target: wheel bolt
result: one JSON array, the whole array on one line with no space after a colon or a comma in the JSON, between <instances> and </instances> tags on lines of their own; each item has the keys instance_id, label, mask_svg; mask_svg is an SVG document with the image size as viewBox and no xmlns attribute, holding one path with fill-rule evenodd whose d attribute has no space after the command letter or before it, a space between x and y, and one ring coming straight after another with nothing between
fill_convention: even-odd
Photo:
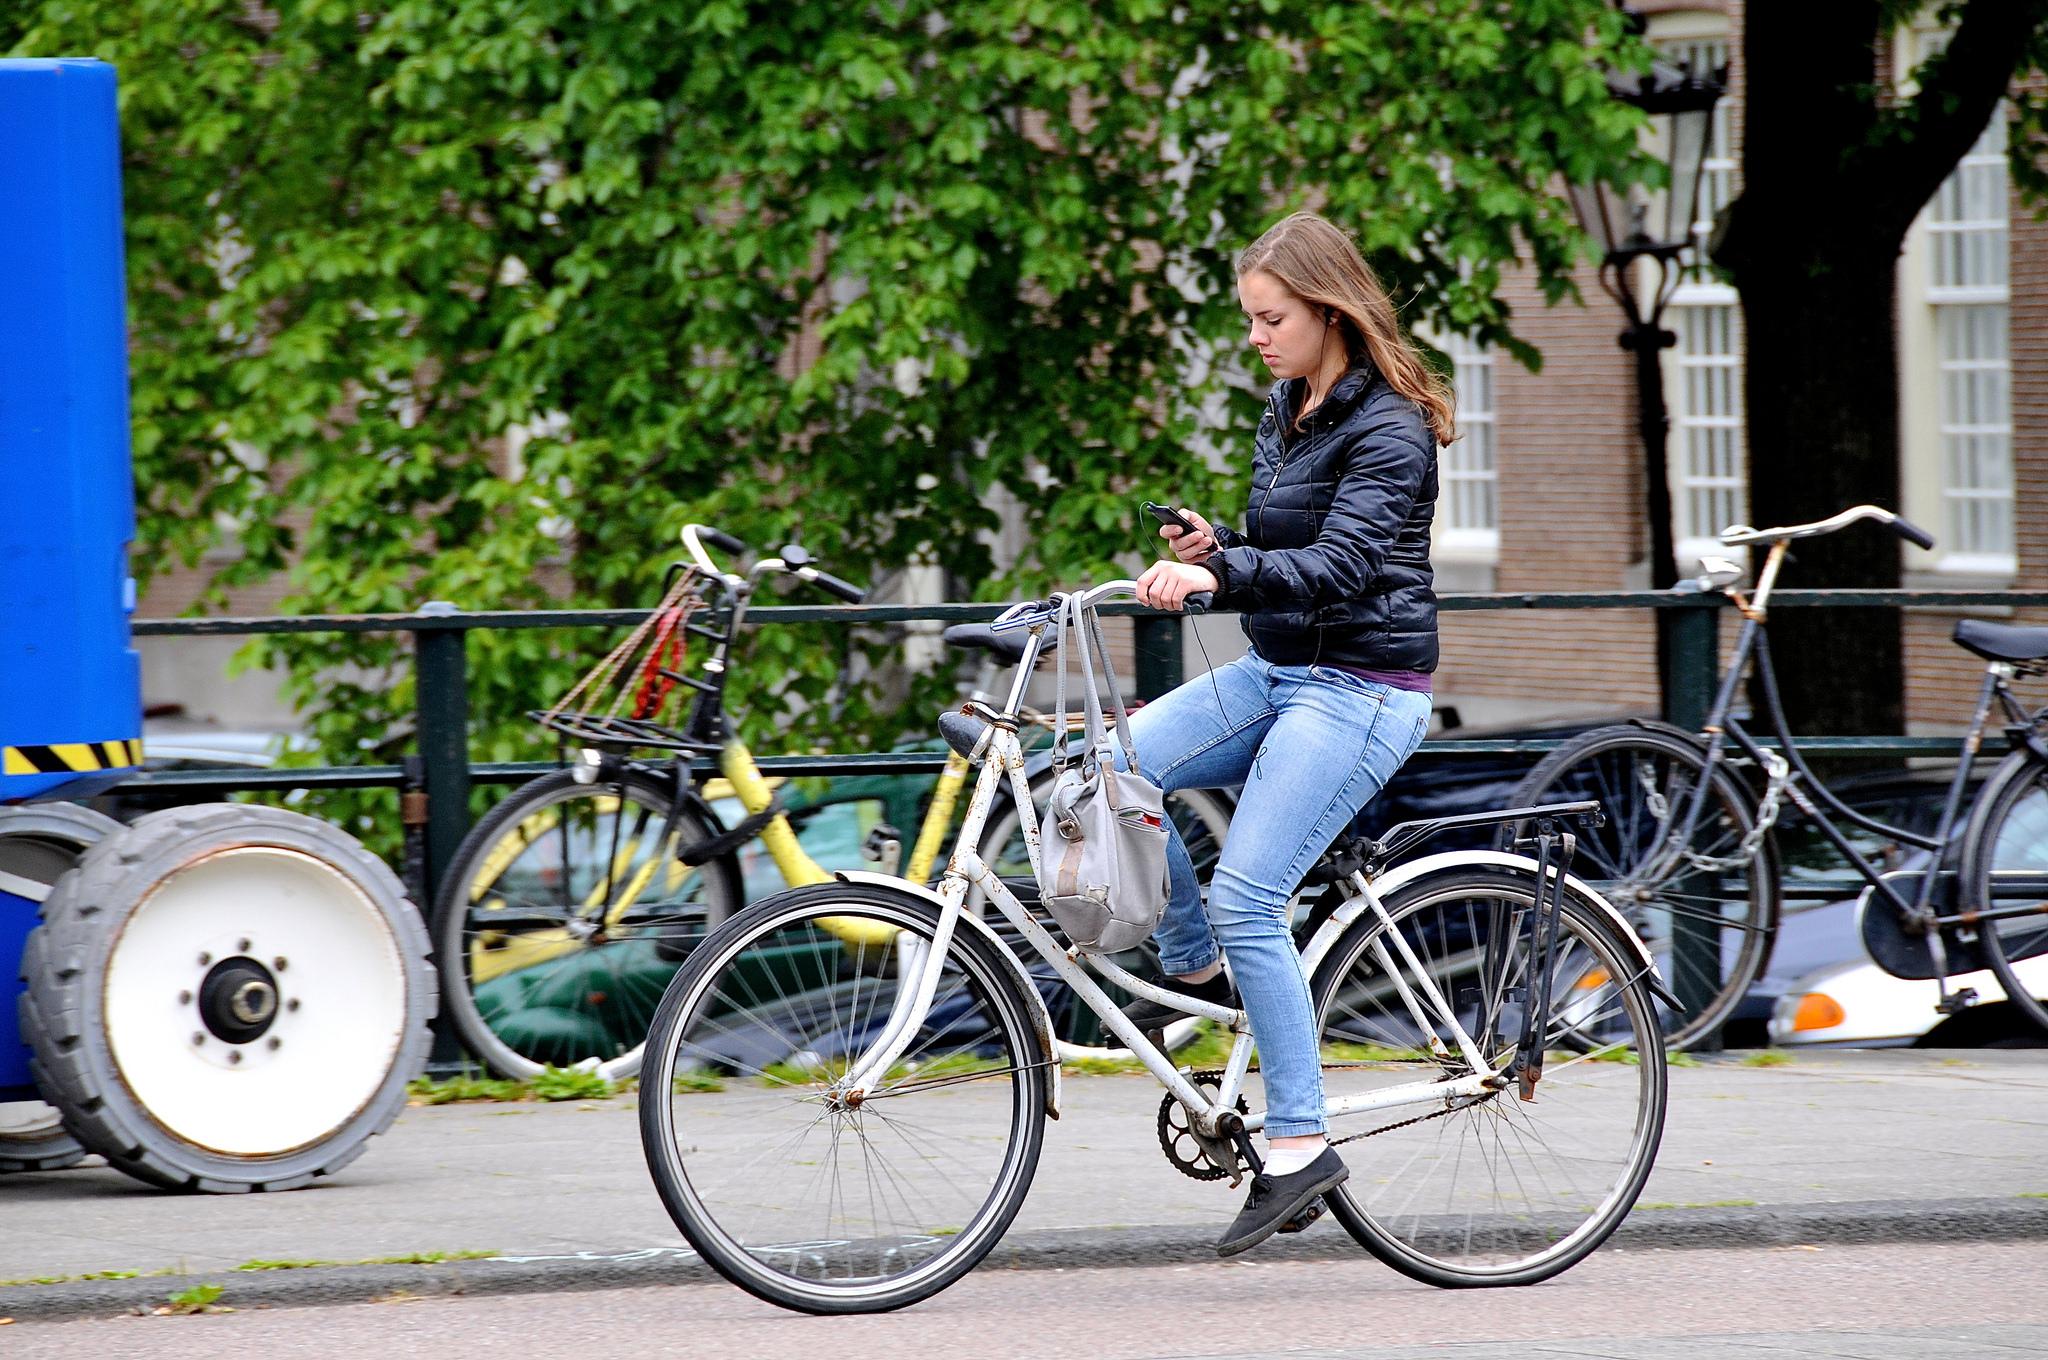
<instances>
[{"instance_id":1,"label":"wheel bolt","mask_svg":"<svg viewBox=\"0 0 2048 1360\"><path fill-rule=\"evenodd\" d=\"M181 990L178 999L180 1005L190 1005L193 999L193 993L189 990Z\"/></svg>"},{"instance_id":2,"label":"wheel bolt","mask_svg":"<svg viewBox=\"0 0 2048 1360\"><path fill-rule=\"evenodd\" d=\"M201 952L198 957L198 962L199 966L204 967L210 966L212 962L212 957L210 953L206 952Z\"/></svg>"},{"instance_id":3,"label":"wheel bolt","mask_svg":"<svg viewBox=\"0 0 2048 1360\"><path fill-rule=\"evenodd\" d=\"M288 960L282 956L278 956L273 961L273 967L275 972L282 972L286 970L288 966Z\"/></svg>"},{"instance_id":4,"label":"wheel bolt","mask_svg":"<svg viewBox=\"0 0 2048 1360\"><path fill-rule=\"evenodd\" d=\"M294 1012L299 1011L301 1002L296 998L292 998L286 1002L286 1010Z\"/></svg>"},{"instance_id":5,"label":"wheel bolt","mask_svg":"<svg viewBox=\"0 0 2048 1360\"><path fill-rule=\"evenodd\" d=\"M268 1048L272 1051L278 1050L281 1046L281 1039L272 1035L267 1042Z\"/></svg>"},{"instance_id":6,"label":"wheel bolt","mask_svg":"<svg viewBox=\"0 0 2048 1360\"><path fill-rule=\"evenodd\" d=\"M252 946L251 940L244 938L238 941L237 948L237 952L245 954L248 953Z\"/></svg>"},{"instance_id":7,"label":"wheel bolt","mask_svg":"<svg viewBox=\"0 0 2048 1360\"><path fill-rule=\"evenodd\" d=\"M231 1065L238 1064L242 1061L242 1053L238 1050L231 1050L228 1056L228 1060Z\"/></svg>"},{"instance_id":8,"label":"wheel bolt","mask_svg":"<svg viewBox=\"0 0 2048 1360\"><path fill-rule=\"evenodd\" d=\"M206 1037L205 1032L194 1032L192 1039L193 1046L200 1046L204 1044Z\"/></svg>"}]
</instances>

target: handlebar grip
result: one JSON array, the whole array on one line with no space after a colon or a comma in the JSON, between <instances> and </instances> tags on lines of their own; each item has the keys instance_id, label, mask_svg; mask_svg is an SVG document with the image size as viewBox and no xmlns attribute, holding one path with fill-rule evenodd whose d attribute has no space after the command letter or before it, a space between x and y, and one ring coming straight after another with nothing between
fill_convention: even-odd
<instances>
[{"instance_id":1,"label":"handlebar grip","mask_svg":"<svg viewBox=\"0 0 2048 1360\"><path fill-rule=\"evenodd\" d=\"M806 568L800 573L806 580L845 602L855 604L863 603L867 592L862 588L826 572L812 568Z\"/></svg>"},{"instance_id":2,"label":"handlebar grip","mask_svg":"<svg viewBox=\"0 0 2048 1360\"><path fill-rule=\"evenodd\" d=\"M1899 536L1925 550L1933 550L1937 543L1933 536L1902 517L1894 516L1891 526Z\"/></svg>"},{"instance_id":3,"label":"handlebar grip","mask_svg":"<svg viewBox=\"0 0 2048 1360\"><path fill-rule=\"evenodd\" d=\"M1183 612L1189 614L1205 614L1214 606L1214 592L1208 591L1191 592L1183 601Z\"/></svg>"},{"instance_id":4,"label":"handlebar grip","mask_svg":"<svg viewBox=\"0 0 2048 1360\"><path fill-rule=\"evenodd\" d=\"M720 530L707 526L699 525L697 534L702 540L719 549L730 554L745 554L748 550L747 545L735 537Z\"/></svg>"}]
</instances>

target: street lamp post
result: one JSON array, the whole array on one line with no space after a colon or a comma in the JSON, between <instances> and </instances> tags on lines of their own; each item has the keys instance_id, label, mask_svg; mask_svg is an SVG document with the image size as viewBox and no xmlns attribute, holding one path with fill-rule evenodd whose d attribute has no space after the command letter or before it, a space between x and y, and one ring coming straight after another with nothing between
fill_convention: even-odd
<instances>
[{"instance_id":1,"label":"street lamp post","mask_svg":"<svg viewBox=\"0 0 2048 1360\"><path fill-rule=\"evenodd\" d=\"M1660 234L1651 234L1651 203L1637 195L1625 200L1606 185L1570 185L1570 195L1581 226L1602 245L1601 286L1621 305L1627 324L1619 337L1619 346L1635 355L1639 432L1644 446L1651 588L1667 589L1677 581L1668 462L1669 421L1663 390L1660 353L1676 343L1676 336L1661 325L1663 314L1687 268L1683 258L1693 246L1696 215L1715 105L1723 92L1725 72L1695 73L1690 67L1658 60L1646 75L1611 73L1608 84L1615 96L1651 114L1661 133L1669 175ZM1676 622L1674 611L1658 612L1659 678L1668 702L1671 690L1670 633ZM1655 272L1638 267L1645 260Z\"/></svg>"},{"instance_id":2,"label":"street lamp post","mask_svg":"<svg viewBox=\"0 0 2048 1360\"><path fill-rule=\"evenodd\" d=\"M1701 73L1659 60L1645 76L1609 74L1611 92L1650 115L1661 131L1669 177L1661 234L1650 234L1651 205L1638 195L1625 202L1604 186L1572 186L1572 200L1582 225L1605 248L1599 275L1604 289L1620 304L1627 322L1618 342L1635 357L1639 428L1643 445L1652 589L1666 590L1678 581L1667 457L1669 422L1662 386L1661 355L1677 338L1662 326L1662 316L1684 275L1684 254L1693 246L1698 203L1715 105L1724 90L1725 71ZM1655 613L1660 694L1665 718L1693 730L1705 719L1705 687L1713 683L1715 615L1703 610L1657 609ZM1710 1001L1719 986L1722 934L1719 925L1691 913L1672 913L1670 942L1683 1005L1693 1011ZM1695 629L1693 652L1704 653L1704 662L1679 666L1681 629ZM1708 1036L1705 1047L1719 1048L1719 1034Z\"/></svg>"}]
</instances>

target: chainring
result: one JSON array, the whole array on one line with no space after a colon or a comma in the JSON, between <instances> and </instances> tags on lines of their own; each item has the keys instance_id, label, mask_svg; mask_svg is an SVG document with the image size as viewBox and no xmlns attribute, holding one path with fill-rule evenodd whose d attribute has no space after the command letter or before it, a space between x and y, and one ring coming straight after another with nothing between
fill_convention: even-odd
<instances>
[{"instance_id":1,"label":"chainring","mask_svg":"<svg viewBox=\"0 0 2048 1360\"><path fill-rule=\"evenodd\" d=\"M1235 1177L1235 1158L1229 1156L1229 1151L1193 1129L1189 1117L1189 1111L1170 1091L1162 1099L1157 1119L1157 1129L1162 1148L1169 1163L1184 1175L1199 1181L1214 1181ZM1223 1071L1214 1069L1188 1071L1187 1078L1196 1089L1211 1097L1220 1091ZM1248 1115L1249 1105L1241 1094L1235 1103L1239 1115ZM1229 1161L1219 1160L1218 1152Z\"/></svg>"}]
</instances>

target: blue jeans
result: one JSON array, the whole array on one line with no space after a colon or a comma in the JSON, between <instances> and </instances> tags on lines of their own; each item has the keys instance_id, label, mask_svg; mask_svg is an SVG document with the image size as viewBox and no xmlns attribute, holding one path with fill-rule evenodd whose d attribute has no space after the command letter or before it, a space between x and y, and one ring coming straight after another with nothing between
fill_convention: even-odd
<instances>
[{"instance_id":1,"label":"blue jeans","mask_svg":"<svg viewBox=\"0 0 2048 1360\"><path fill-rule=\"evenodd\" d=\"M1244 786L1211 884L1206 913L1192 862L1177 832L1168 841L1170 897L1157 937L1164 969L1170 974L1194 974L1226 951L1259 1051L1268 1100L1267 1137L1314 1134L1324 1129L1322 1084L1308 988L1289 927L1287 904L1309 867L1422 742L1431 709L1430 695L1388 687L1326 666L1277 666L1252 653L1182 685L1131 715L1132 734L1143 773L1167 790Z\"/></svg>"}]
</instances>

